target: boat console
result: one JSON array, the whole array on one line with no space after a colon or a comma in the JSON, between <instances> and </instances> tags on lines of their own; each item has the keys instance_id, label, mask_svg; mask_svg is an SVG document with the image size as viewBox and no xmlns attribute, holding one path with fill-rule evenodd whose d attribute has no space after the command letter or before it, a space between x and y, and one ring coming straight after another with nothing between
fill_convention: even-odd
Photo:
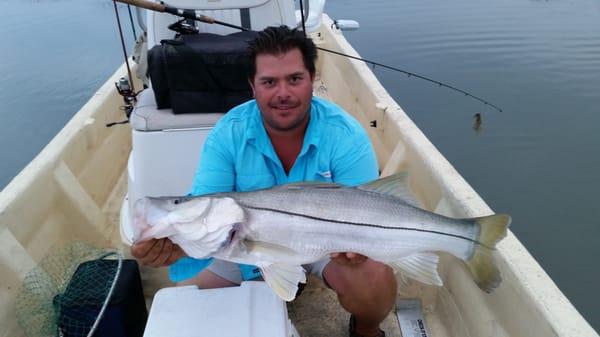
<instances>
[{"instance_id":1,"label":"boat console","mask_svg":"<svg viewBox=\"0 0 600 337\"><path fill-rule=\"evenodd\" d=\"M128 194L123 203L121 217L121 231L124 241L130 242L132 234L128 230L131 226L135 201L145 196L167 196L184 195L189 192L205 138L225 111L217 111L213 113L183 113L174 114L171 109L158 109L152 88L148 88L138 95L136 104L130 118L130 124L132 128L132 149L128 162ZM293 1L279 0L175 0L168 3L173 6L195 11L222 21L246 27L255 30L260 30L272 25L281 25L296 26ZM176 34L167 27L180 19L170 14L147 11L146 16L148 44L148 49L160 44L161 40L174 38ZM210 33L224 35L238 32L232 28L202 23L193 23L200 33Z\"/></svg>"}]
</instances>

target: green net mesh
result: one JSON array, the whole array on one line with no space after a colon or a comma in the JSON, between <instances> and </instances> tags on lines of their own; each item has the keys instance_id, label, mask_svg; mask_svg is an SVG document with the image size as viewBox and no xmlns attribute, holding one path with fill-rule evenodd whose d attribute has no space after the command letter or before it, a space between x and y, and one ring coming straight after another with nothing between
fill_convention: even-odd
<instances>
[{"instance_id":1,"label":"green net mesh","mask_svg":"<svg viewBox=\"0 0 600 337\"><path fill-rule=\"evenodd\" d=\"M26 275L20 294L17 296L16 311L17 318L27 336L91 336L107 304L119 274L122 262L122 255L115 250L102 249L82 243L72 243L65 247L51 251L35 268Z\"/></svg>"}]
</instances>

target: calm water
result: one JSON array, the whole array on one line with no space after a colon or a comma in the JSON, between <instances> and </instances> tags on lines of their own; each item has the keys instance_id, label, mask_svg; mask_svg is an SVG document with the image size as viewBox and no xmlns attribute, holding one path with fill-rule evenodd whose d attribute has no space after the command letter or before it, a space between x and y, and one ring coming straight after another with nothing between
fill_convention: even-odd
<instances>
[{"instance_id":1,"label":"calm water","mask_svg":"<svg viewBox=\"0 0 600 337\"><path fill-rule=\"evenodd\" d=\"M495 211L513 214L512 229L566 295L596 329L600 331L600 297L596 288L600 281L597 258L600 254L600 208L598 202L600 183L600 2L589 0L573 1L405 0L329 0L325 9L332 17L358 20L362 24L359 31L346 33L347 38L363 56L452 84L487 99L505 110L500 113L445 89L381 69L374 70L384 85L431 140ZM3 9L0 13L0 113L0 187L4 186L35 156L122 61L112 4L106 0L0 0ZM483 125L479 133L473 130L473 114L483 112Z\"/></svg>"}]
</instances>

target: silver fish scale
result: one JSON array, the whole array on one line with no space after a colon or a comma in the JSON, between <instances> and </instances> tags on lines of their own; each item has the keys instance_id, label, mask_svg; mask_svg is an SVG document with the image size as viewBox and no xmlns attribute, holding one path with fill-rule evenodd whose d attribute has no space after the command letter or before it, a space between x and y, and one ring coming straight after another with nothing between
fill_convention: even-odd
<instances>
[{"instance_id":1,"label":"silver fish scale","mask_svg":"<svg viewBox=\"0 0 600 337\"><path fill-rule=\"evenodd\" d=\"M261 203L246 203L242 200L238 200L239 204L245 209L246 217L243 226L243 236L246 240L268 244L273 244L283 250L271 255L278 256L278 260L294 264L304 264L313 262L332 252L354 252L362 254L383 262L391 262L417 252L428 251L445 251L465 260L472 254L473 242L458 237L424 231L415 231L398 227L384 227L331 221L313 216L307 217L287 212L263 208ZM253 264L258 260L265 259L265 256L257 257L250 254L245 257L251 260L237 262Z\"/></svg>"},{"instance_id":2,"label":"silver fish scale","mask_svg":"<svg viewBox=\"0 0 600 337\"><path fill-rule=\"evenodd\" d=\"M471 221L448 218L412 206L397 198L373 192L365 191L356 188L314 187L301 187L285 185L274 189L249 192L226 193L243 207L253 209L268 210L281 213L300 216L316 220L334 222L355 226L383 227L389 229L404 229L422 231L466 238L468 240L476 240L479 232L479 225Z\"/></svg>"}]
</instances>

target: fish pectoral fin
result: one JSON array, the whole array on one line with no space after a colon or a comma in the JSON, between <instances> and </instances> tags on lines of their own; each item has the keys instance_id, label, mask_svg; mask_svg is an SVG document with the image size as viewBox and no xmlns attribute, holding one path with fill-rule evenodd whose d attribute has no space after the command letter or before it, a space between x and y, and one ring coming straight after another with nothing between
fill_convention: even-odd
<instances>
[{"instance_id":1,"label":"fish pectoral fin","mask_svg":"<svg viewBox=\"0 0 600 337\"><path fill-rule=\"evenodd\" d=\"M256 265L260 268L264 279L274 292L281 298L286 301L290 301L294 299L298 290L298 283L306 283L306 278L305 271L302 266L282 263L257 263ZM286 258L294 258L299 254L292 249L279 245L267 242L248 240L244 240L244 244L247 249L247 254L252 256L258 260L267 261L274 257L285 261Z\"/></svg>"},{"instance_id":2,"label":"fish pectoral fin","mask_svg":"<svg viewBox=\"0 0 600 337\"><path fill-rule=\"evenodd\" d=\"M295 298L298 291L298 283L306 283L306 276L304 268L298 265L290 265L274 263L266 266L259 266L260 269L264 278L267 283L279 297L286 301L291 301Z\"/></svg>"},{"instance_id":3,"label":"fish pectoral fin","mask_svg":"<svg viewBox=\"0 0 600 337\"><path fill-rule=\"evenodd\" d=\"M397 261L390 262L389 265L393 268L402 272L407 276L423 283L430 285L442 286L443 282L440 277L437 271L437 266L439 261L439 257L436 253L424 252L422 253L418 253L412 254Z\"/></svg>"},{"instance_id":4,"label":"fish pectoral fin","mask_svg":"<svg viewBox=\"0 0 600 337\"><path fill-rule=\"evenodd\" d=\"M270 257L277 256L279 260L296 257L299 253L293 249L280 245L272 243L261 241L256 241L247 239L243 241L245 246L247 247L247 253L251 254L260 260L271 260Z\"/></svg>"},{"instance_id":5,"label":"fish pectoral fin","mask_svg":"<svg viewBox=\"0 0 600 337\"><path fill-rule=\"evenodd\" d=\"M415 198L409 183L409 176L407 172L394 174L356 187L361 190L379 193L397 198L412 206L419 207L419 204Z\"/></svg>"}]
</instances>

